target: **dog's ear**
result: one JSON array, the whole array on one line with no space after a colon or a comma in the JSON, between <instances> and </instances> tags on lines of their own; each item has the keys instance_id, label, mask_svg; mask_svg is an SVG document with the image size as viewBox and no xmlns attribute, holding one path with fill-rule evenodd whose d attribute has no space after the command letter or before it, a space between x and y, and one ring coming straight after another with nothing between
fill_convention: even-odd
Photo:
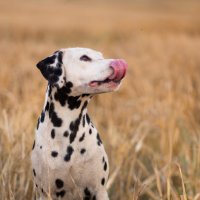
<instances>
[{"instance_id":1,"label":"dog's ear","mask_svg":"<svg viewBox=\"0 0 200 200\"><path fill-rule=\"evenodd\" d=\"M41 61L36 65L37 67L41 72L44 77L48 80L51 85L56 85L54 86L62 87L63 84L64 70L62 61L63 53L62 51L56 51L54 54L46 58Z\"/></svg>"}]
</instances>

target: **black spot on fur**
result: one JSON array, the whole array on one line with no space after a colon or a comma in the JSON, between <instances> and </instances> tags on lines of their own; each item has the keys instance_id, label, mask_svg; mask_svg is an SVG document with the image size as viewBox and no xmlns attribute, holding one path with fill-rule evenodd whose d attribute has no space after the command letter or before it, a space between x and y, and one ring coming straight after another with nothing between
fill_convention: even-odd
<instances>
[{"instance_id":1,"label":"black spot on fur","mask_svg":"<svg viewBox=\"0 0 200 200\"><path fill-rule=\"evenodd\" d=\"M107 169L107 162L105 162L104 165L104 171L108 170Z\"/></svg>"},{"instance_id":2,"label":"black spot on fur","mask_svg":"<svg viewBox=\"0 0 200 200\"><path fill-rule=\"evenodd\" d=\"M38 186L39 185L35 184L36 188L38 188Z\"/></svg>"},{"instance_id":3,"label":"black spot on fur","mask_svg":"<svg viewBox=\"0 0 200 200\"><path fill-rule=\"evenodd\" d=\"M57 114L54 109L54 103L52 103L50 104L49 113L49 117L51 120L51 121L55 127L60 127L62 124L62 119L57 116Z\"/></svg>"},{"instance_id":4,"label":"black spot on fur","mask_svg":"<svg viewBox=\"0 0 200 200\"><path fill-rule=\"evenodd\" d=\"M44 192L43 188L42 187L41 190L43 194Z\"/></svg>"},{"instance_id":5,"label":"black spot on fur","mask_svg":"<svg viewBox=\"0 0 200 200\"><path fill-rule=\"evenodd\" d=\"M72 155L74 150L71 146L68 146L67 149L67 153L64 158L64 159L66 162L70 161Z\"/></svg>"},{"instance_id":6,"label":"black spot on fur","mask_svg":"<svg viewBox=\"0 0 200 200\"><path fill-rule=\"evenodd\" d=\"M56 179L55 183L58 189L60 189L64 186L64 182L60 179Z\"/></svg>"},{"instance_id":7,"label":"black spot on fur","mask_svg":"<svg viewBox=\"0 0 200 200\"><path fill-rule=\"evenodd\" d=\"M33 171L34 176L36 176L36 173L34 168Z\"/></svg>"},{"instance_id":8,"label":"black spot on fur","mask_svg":"<svg viewBox=\"0 0 200 200\"><path fill-rule=\"evenodd\" d=\"M62 88L58 88L56 92L54 98L55 96L55 100L59 101L62 106L65 106L67 102L68 106L68 108L72 110L74 109L78 109L80 107L81 103L80 96L69 96L70 92L71 94L71 89L73 86L74 85L70 82L67 82Z\"/></svg>"},{"instance_id":9,"label":"black spot on fur","mask_svg":"<svg viewBox=\"0 0 200 200\"><path fill-rule=\"evenodd\" d=\"M71 143L75 140L77 133L79 129L80 122L82 117L82 113L84 109L87 105L87 101L86 101L83 106L80 113L78 118L74 121L71 122L69 127L71 131L70 136L70 143Z\"/></svg>"},{"instance_id":10,"label":"black spot on fur","mask_svg":"<svg viewBox=\"0 0 200 200\"><path fill-rule=\"evenodd\" d=\"M89 134L92 134L92 129L89 129Z\"/></svg>"},{"instance_id":11,"label":"black spot on fur","mask_svg":"<svg viewBox=\"0 0 200 200\"><path fill-rule=\"evenodd\" d=\"M80 153L83 154L86 152L86 149L82 148L84 149L81 149Z\"/></svg>"},{"instance_id":12,"label":"black spot on fur","mask_svg":"<svg viewBox=\"0 0 200 200\"><path fill-rule=\"evenodd\" d=\"M91 194L91 193L87 187L84 189L84 192L85 196L89 196L90 198Z\"/></svg>"},{"instance_id":13,"label":"black spot on fur","mask_svg":"<svg viewBox=\"0 0 200 200\"><path fill-rule=\"evenodd\" d=\"M97 139L97 144L100 146L102 143L101 139L99 135L99 134L98 132L96 137Z\"/></svg>"},{"instance_id":14,"label":"black spot on fur","mask_svg":"<svg viewBox=\"0 0 200 200\"><path fill-rule=\"evenodd\" d=\"M86 119L89 126L90 123L90 119L88 114L86 114Z\"/></svg>"},{"instance_id":15,"label":"black spot on fur","mask_svg":"<svg viewBox=\"0 0 200 200\"><path fill-rule=\"evenodd\" d=\"M73 87L73 83L69 81L67 83L65 78L66 86L66 87L71 89Z\"/></svg>"},{"instance_id":16,"label":"black spot on fur","mask_svg":"<svg viewBox=\"0 0 200 200\"><path fill-rule=\"evenodd\" d=\"M88 102L88 101L85 101L81 110L82 113L83 111L87 106Z\"/></svg>"},{"instance_id":17,"label":"black spot on fur","mask_svg":"<svg viewBox=\"0 0 200 200\"><path fill-rule=\"evenodd\" d=\"M64 197L65 193L65 190L63 190L59 192L56 192L56 196L58 197L62 197L60 198Z\"/></svg>"},{"instance_id":18,"label":"black spot on fur","mask_svg":"<svg viewBox=\"0 0 200 200\"><path fill-rule=\"evenodd\" d=\"M71 87L74 85L70 82L67 82L62 88L58 88L56 92L54 98L55 96L55 100L59 101L62 106L66 106L65 105L68 99L68 95L71 91Z\"/></svg>"},{"instance_id":19,"label":"black spot on fur","mask_svg":"<svg viewBox=\"0 0 200 200\"><path fill-rule=\"evenodd\" d=\"M55 129L52 129L51 134L51 138L54 139L55 137Z\"/></svg>"},{"instance_id":20,"label":"black spot on fur","mask_svg":"<svg viewBox=\"0 0 200 200\"><path fill-rule=\"evenodd\" d=\"M85 133L84 132L80 138L79 137L79 142L82 142L83 141L85 137Z\"/></svg>"},{"instance_id":21,"label":"black spot on fur","mask_svg":"<svg viewBox=\"0 0 200 200\"><path fill-rule=\"evenodd\" d=\"M58 51L57 50L58 54L58 59L59 63L62 63L63 53L64 52Z\"/></svg>"},{"instance_id":22,"label":"black spot on fur","mask_svg":"<svg viewBox=\"0 0 200 200\"><path fill-rule=\"evenodd\" d=\"M47 102L45 107L45 111L49 111L49 102Z\"/></svg>"},{"instance_id":23,"label":"black spot on fur","mask_svg":"<svg viewBox=\"0 0 200 200\"><path fill-rule=\"evenodd\" d=\"M82 97L85 97L91 95L89 94L82 94Z\"/></svg>"},{"instance_id":24,"label":"black spot on fur","mask_svg":"<svg viewBox=\"0 0 200 200\"><path fill-rule=\"evenodd\" d=\"M103 186L105 183L105 178L102 178L101 183Z\"/></svg>"},{"instance_id":25,"label":"black spot on fur","mask_svg":"<svg viewBox=\"0 0 200 200\"><path fill-rule=\"evenodd\" d=\"M63 134L64 137L68 137L69 136L69 132L67 131L66 130Z\"/></svg>"},{"instance_id":26,"label":"black spot on fur","mask_svg":"<svg viewBox=\"0 0 200 200\"><path fill-rule=\"evenodd\" d=\"M60 62L59 64L58 62L56 66L58 67L54 69L54 75L59 76L62 74L62 69L60 68L61 66Z\"/></svg>"},{"instance_id":27,"label":"black spot on fur","mask_svg":"<svg viewBox=\"0 0 200 200\"><path fill-rule=\"evenodd\" d=\"M42 149L42 146L40 146L40 149Z\"/></svg>"},{"instance_id":28,"label":"black spot on fur","mask_svg":"<svg viewBox=\"0 0 200 200\"><path fill-rule=\"evenodd\" d=\"M59 152L53 151L51 153L52 158L53 157L57 157L58 153Z\"/></svg>"},{"instance_id":29,"label":"black spot on fur","mask_svg":"<svg viewBox=\"0 0 200 200\"><path fill-rule=\"evenodd\" d=\"M40 119L40 122L43 123L45 118L45 113L46 112L42 111Z\"/></svg>"},{"instance_id":30,"label":"black spot on fur","mask_svg":"<svg viewBox=\"0 0 200 200\"><path fill-rule=\"evenodd\" d=\"M85 126L85 116L84 114L82 122L84 128Z\"/></svg>"},{"instance_id":31,"label":"black spot on fur","mask_svg":"<svg viewBox=\"0 0 200 200\"><path fill-rule=\"evenodd\" d=\"M58 83L59 78L53 71L52 74L51 73L48 77L48 81L49 79L50 84L54 85L57 81ZM51 69L50 66L49 69ZM52 69L53 69L53 68L52 67Z\"/></svg>"},{"instance_id":32,"label":"black spot on fur","mask_svg":"<svg viewBox=\"0 0 200 200\"><path fill-rule=\"evenodd\" d=\"M70 124L71 135L70 133L70 143L72 143L76 137L77 132L78 132L80 121L80 119L82 114L81 112L79 116L74 122L73 120Z\"/></svg>"},{"instance_id":33,"label":"black spot on fur","mask_svg":"<svg viewBox=\"0 0 200 200\"><path fill-rule=\"evenodd\" d=\"M56 56L57 55L52 55L54 56L47 57L45 60L46 63L49 64L53 64L55 62Z\"/></svg>"},{"instance_id":34,"label":"black spot on fur","mask_svg":"<svg viewBox=\"0 0 200 200\"><path fill-rule=\"evenodd\" d=\"M84 189L84 199L83 200L96 200L96 196L95 195L94 196L91 193L87 187ZM93 197L92 197L93 196Z\"/></svg>"},{"instance_id":35,"label":"black spot on fur","mask_svg":"<svg viewBox=\"0 0 200 200\"><path fill-rule=\"evenodd\" d=\"M92 200L96 200L96 196L94 195L92 199Z\"/></svg>"},{"instance_id":36,"label":"black spot on fur","mask_svg":"<svg viewBox=\"0 0 200 200\"><path fill-rule=\"evenodd\" d=\"M40 122L40 118L38 118L37 125L37 130L38 130Z\"/></svg>"},{"instance_id":37,"label":"black spot on fur","mask_svg":"<svg viewBox=\"0 0 200 200\"><path fill-rule=\"evenodd\" d=\"M74 109L78 109L80 107L81 101L80 99L79 101L80 96L74 96L76 97L72 96L69 96L68 99L68 105L69 109L73 110Z\"/></svg>"},{"instance_id":38,"label":"black spot on fur","mask_svg":"<svg viewBox=\"0 0 200 200\"><path fill-rule=\"evenodd\" d=\"M32 147L32 151L35 147L35 139Z\"/></svg>"}]
</instances>

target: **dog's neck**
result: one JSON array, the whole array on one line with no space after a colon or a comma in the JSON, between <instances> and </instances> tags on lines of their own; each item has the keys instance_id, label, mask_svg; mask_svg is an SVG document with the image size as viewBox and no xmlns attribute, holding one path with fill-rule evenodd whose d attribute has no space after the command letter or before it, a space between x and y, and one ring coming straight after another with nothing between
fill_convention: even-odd
<instances>
[{"instance_id":1,"label":"dog's neck","mask_svg":"<svg viewBox=\"0 0 200 200\"><path fill-rule=\"evenodd\" d=\"M91 96L87 94L83 94L79 96L71 96L70 93L70 84L65 84L67 85L61 88L58 88L54 86L48 85L46 95L43 111L40 118L40 122L44 121L43 116L48 115L48 116L45 120L49 121L50 122L46 122L51 126L57 128L63 131L64 130L69 130L69 135L71 136L70 141L72 144L74 137L80 129L88 129L87 127L92 125L93 126L91 122L87 113L87 106L92 96Z\"/></svg>"},{"instance_id":2,"label":"dog's neck","mask_svg":"<svg viewBox=\"0 0 200 200\"><path fill-rule=\"evenodd\" d=\"M70 87L70 83L66 83L66 85L61 88L54 87L48 86L49 90L49 99L56 104L57 107L62 110L63 113L64 109L66 112L67 110L71 113L80 113L82 109L85 109L87 108L87 104L88 104L92 96L88 94L84 94L76 96L72 95L71 92ZM85 102L85 106L84 104ZM83 107L84 105L84 108Z\"/></svg>"}]
</instances>

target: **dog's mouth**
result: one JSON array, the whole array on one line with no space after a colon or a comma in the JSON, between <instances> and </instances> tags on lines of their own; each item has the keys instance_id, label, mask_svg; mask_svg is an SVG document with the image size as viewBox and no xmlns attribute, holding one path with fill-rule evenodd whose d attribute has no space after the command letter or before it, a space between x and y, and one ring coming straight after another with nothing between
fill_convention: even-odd
<instances>
[{"instance_id":1,"label":"dog's mouth","mask_svg":"<svg viewBox=\"0 0 200 200\"><path fill-rule=\"evenodd\" d=\"M121 81L124 77L126 73L127 68L127 64L124 60L120 59L116 59L118 60L114 60L110 63L110 67L111 67L113 71L112 74L105 79L103 80L95 80L90 82L89 85L91 87L95 87L100 86L104 84L108 85L109 86L115 86L119 85Z\"/></svg>"},{"instance_id":2,"label":"dog's mouth","mask_svg":"<svg viewBox=\"0 0 200 200\"><path fill-rule=\"evenodd\" d=\"M104 79L106 80L100 81L93 81L89 83L89 86L92 87L100 86L104 84L107 84L112 83L117 85L120 84L121 80L116 81L118 80L111 80L108 78Z\"/></svg>"}]
</instances>

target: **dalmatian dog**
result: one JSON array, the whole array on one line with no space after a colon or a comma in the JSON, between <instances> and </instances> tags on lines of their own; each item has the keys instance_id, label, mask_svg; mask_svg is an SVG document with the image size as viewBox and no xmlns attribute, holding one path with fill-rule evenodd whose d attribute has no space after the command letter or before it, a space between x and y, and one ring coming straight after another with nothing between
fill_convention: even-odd
<instances>
[{"instance_id":1,"label":"dalmatian dog","mask_svg":"<svg viewBox=\"0 0 200 200\"><path fill-rule=\"evenodd\" d=\"M87 106L90 100L95 94L109 92L117 90L126 73L127 65L125 61L121 59L105 59L100 52L91 49L83 48L68 48L61 49L38 63L37 67L48 82L44 106L38 121L31 157L34 182L36 193L36 199L71 200L109 200L106 188L106 183L108 179L109 169L108 158L98 132L87 113Z\"/></svg>"}]
</instances>

